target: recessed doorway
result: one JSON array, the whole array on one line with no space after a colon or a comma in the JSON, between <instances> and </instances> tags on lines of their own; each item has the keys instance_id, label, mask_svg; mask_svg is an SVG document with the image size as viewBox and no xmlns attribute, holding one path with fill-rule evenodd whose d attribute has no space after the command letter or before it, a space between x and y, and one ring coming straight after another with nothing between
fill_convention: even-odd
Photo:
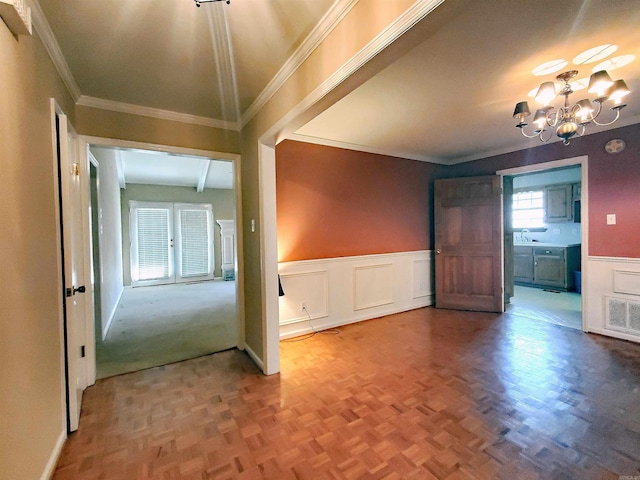
<instances>
[{"instance_id":1,"label":"recessed doorway","mask_svg":"<svg viewBox=\"0 0 640 480\"><path fill-rule=\"evenodd\" d=\"M534 165L500 172L507 183L512 182L513 187L505 190L513 194L505 196L505 218L509 217L506 223L512 231L511 241L505 241L505 258L510 255L505 272L505 290L510 291L509 281L513 289L507 311L513 314L579 330L583 330L582 305L582 265L583 239L583 223L586 200L583 196L583 180L586 184L586 156L573 159Z\"/></svg>"},{"instance_id":2,"label":"recessed doorway","mask_svg":"<svg viewBox=\"0 0 640 480\"><path fill-rule=\"evenodd\" d=\"M95 193L92 197L93 245L98 254L94 256L94 284L98 284L100 312L96 316L96 377L101 378L180 361L239 346L240 326L238 311L238 296L235 222L236 214L235 170L232 161L130 148L90 145L89 151L96 168Z\"/></svg>"}]
</instances>

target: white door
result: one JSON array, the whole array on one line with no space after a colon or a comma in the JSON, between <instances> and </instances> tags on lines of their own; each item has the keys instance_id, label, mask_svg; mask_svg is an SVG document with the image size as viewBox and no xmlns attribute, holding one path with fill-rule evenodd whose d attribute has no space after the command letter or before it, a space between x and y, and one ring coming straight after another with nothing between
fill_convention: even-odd
<instances>
[{"instance_id":1,"label":"white door","mask_svg":"<svg viewBox=\"0 0 640 480\"><path fill-rule=\"evenodd\" d=\"M131 272L132 286L155 285L213 279L213 243L212 208L210 204L176 204L159 202L155 203L131 201L130 206Z\"/></svg>"},{"instance_id":2,"label":"white door","mask_svg":"<svg viewBox=\"0 0 640 480\"><path fill-rule=\"evenodd\" d=\"M73 431L78 428L83 390L86 388L86 376L87 363L85 355L86 325L85 319L87 279L84 278L84 254L81 183L81 166L78 160L78 140L65 115L57 113L57 124L59 155L58 159L61 205L62 236L65 300L65 323L64 328L65 340L68 424L68 430Z\"/></svg>"}]
</instances>

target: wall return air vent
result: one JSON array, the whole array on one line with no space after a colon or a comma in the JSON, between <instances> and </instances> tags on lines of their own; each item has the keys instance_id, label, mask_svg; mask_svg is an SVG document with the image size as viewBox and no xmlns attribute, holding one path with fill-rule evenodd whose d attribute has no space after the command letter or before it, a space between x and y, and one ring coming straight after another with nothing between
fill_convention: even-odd
<instances>
[{"instance_id":1,"label":"wall return air vent","mask_svg":"<svg viewBox=\"0 0 640 480\"><path fill-rule=\"evenodd\" d=\"M637 335L640 335L640 302L620 298L606 297L606 327L609 329Z\"/></svg>"}]
</instances>

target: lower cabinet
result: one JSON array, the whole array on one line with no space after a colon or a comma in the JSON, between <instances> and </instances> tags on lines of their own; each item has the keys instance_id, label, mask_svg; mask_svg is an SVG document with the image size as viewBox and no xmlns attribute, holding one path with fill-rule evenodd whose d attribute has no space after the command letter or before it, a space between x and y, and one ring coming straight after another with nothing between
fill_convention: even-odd
<instances>
[{"instance_id":1,"label":"lower cabinet","mask_svg":"<svg viewBox=\"0 0 640 480\"><path fill-rule=\"evenodd\" d=\"M575 288L573 272L580 268L580 246L562 247L544 247L514 246L514 283L518 284L556 288L562 290L571 290Z\"/></svg>"},{"instance_id":2,"label":"lower cabinet","mask_svg":"<svg viewBox=\"0 0 640 480\"><path fill-rule=\"evenodd\" d=\"M523 283L528 284L533 283L533 264L532 247L524 246L514 246L514 253L513 257L514 269L514 283Z\"/></svg>"}]
</instances>

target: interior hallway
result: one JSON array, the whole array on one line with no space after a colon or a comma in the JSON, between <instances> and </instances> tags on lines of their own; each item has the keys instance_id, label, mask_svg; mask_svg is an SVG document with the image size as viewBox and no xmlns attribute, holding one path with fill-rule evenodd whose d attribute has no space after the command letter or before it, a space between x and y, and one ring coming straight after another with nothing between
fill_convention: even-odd
<instances>
[{"instance_id":1,"label":"interior hallway","mask_svg":"<svg viewBox=\"0 0 640 480\"><path fill-rule=\"evenodd\" d=\"M394 479L618 479L620 475L639 475L640 460L640 345L581 332L509 313L500 315L424 308L342 327L339 335L318 335L301 342L281 342L282 374L265 377L244 353L235 350L103 380L86 390L79 430L68 438L54 479L275 479L279 480Z\"/></svg>"},{"instance_id":2,"label":"interior hallway","mask_svg":"<svg viewBox=\"0 0 640 480\"><path fill-rule=\"evenodd\" d=\"M184 283L133 288L125 288L115 316L106 339L96 345L97 378L102 378L184 360L228 349L237 345L238 331L235 281L207 281L195 283Z\"/></svg>"}]
</instances>

